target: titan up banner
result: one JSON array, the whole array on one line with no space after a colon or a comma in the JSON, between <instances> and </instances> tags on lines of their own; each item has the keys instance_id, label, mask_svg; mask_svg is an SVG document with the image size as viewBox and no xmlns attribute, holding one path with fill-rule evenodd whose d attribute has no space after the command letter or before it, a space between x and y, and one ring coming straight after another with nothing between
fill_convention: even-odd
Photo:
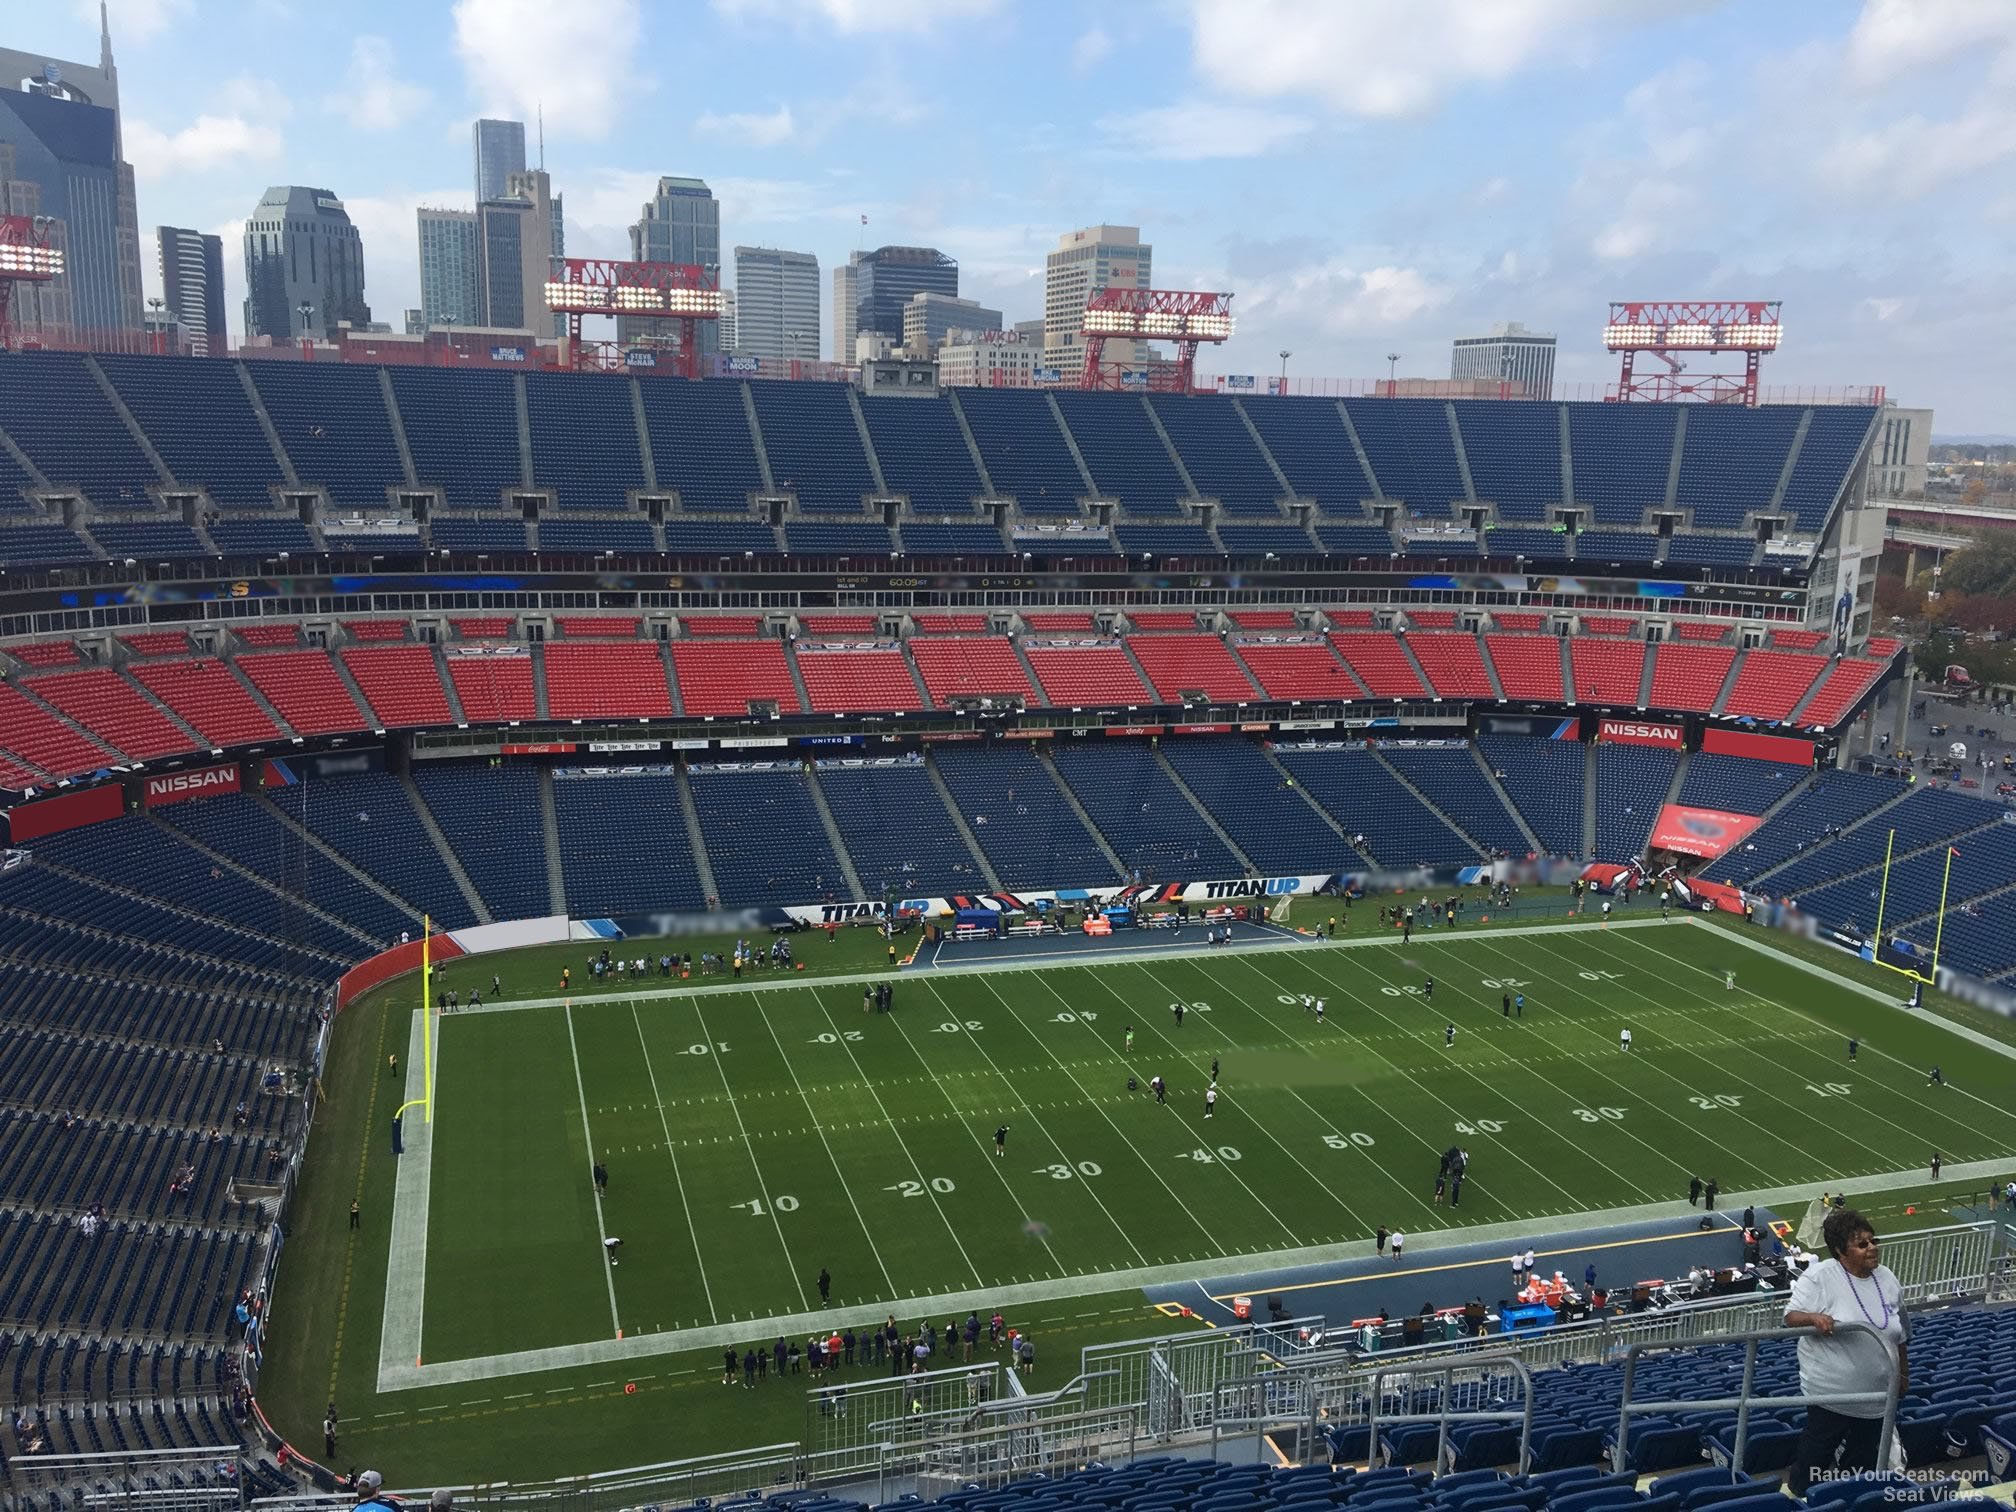
<instances>
[{"instance_id":1,"label":"titan up banner","mask_svg":"<svg viewBox=\"0 0 2016 1512\"><path fill-rule=\"evenodd\" d=\"M1744 815L1668 803L1663 807L1648 842L1649 849L1705 858L1718 857L1739 845L1761 822L1761 816Z\"/></svg>"},{"instance_id":2,"label":"titan up banner","mask_svg":"<svg viewBox=\"0 0 2016 1512\"><path fill-rule=\"evenodd\" d=\"M1173 908L1177 903L1206 904L1259 900L1318 892L1333 880L1333 873L1280 877L1184 881L940 897L898 898L893 905L897 913L916 913L928 917L955 913L963 909L990 909L1003 912L1026 911L1039 902ZM794 922L820 926L879 918L885 910L881 902L850 902L786 907L774 911ZM631 921L617 921L628 932Z\"/></svg>"}]
</instances>

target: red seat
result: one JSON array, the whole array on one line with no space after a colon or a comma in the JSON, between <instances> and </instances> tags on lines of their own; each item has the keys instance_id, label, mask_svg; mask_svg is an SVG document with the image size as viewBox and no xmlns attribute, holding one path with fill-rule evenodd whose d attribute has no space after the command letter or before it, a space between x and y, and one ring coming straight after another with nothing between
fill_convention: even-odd
<instances>
[{"instance_id":1,"label":"red seat","mask_svg":"<svg viewBox=\"0 0 2016 1512\"><path fill-rule=\"evenodd\" d=\"M1822 655L1754 649L1746 652L1723 712L1728 716L1780 720L1789 716L1822 671L1828 667L1830 659Z\"/></svg>"},{"instance_id":2,"label":"red seat","mask_svg":"<svg viewBox=\"0 0 2016 1512\"><path fill-rule=\"evenodd\" d=\"M750 701L775 702L783 713L805 713L781 641L766 639L750 641L676 641L671 649L681 699L687 714L746 717Z\"/></svg>"},{"instance_id":3,"label":"red seat","mask_svg":"<svg viewBox=\"0 0 2016 1512\"><path fill-rule=\"evenodd\" d=\"M1834 665L1800 716L1802 724L1823 727L1833 727L1883 671L1883 663L1846 657Z\"/></svg>"},{"instance_id":4,"label":"red seat","mask_svg":"<svg viewBox=\"0 0 2016 1512\"><path fill-rule=\"evenodd\" d=\"M378 619L374 620L349 620L343 622L343 629L352 639L362 642L397 642L406 640L408 627L405 621Z\"/></svg>"},{"instance_id":5,"label":"red seat","mask_svg":"<svg viewBox=\"0 0 2016 1512\"><path fill-rule=\"evenodd\" d=\"M509 639L513 622L509 616L452 617L450 623L456 634L463 639Z\"/></svg>"},{"instance_id":6,"label":"red seat","mask_svg":"<svg viewBox=\"0 0 2016 1512\"><path fill-rule=\"evenodd\" d=\"M951 699L1020 694L1031 707L1042 703L1042 696L1031 683L1010 641L1001 636L914 639L908 647L934 705L947 708Z\"/></svg>"},{"instance_id":7,"label":"red seat","mask_svg":"<svg viewBox=\"0 0 2016 1512\"><path fill-rule=\"evenodd\" d=\"M1577 639L1571 643L1572 672L1577 702L1637 706L1643 676L1646 643L1635 641L1596 641ZM1622 621L1627 627L1633 622Z\"/></svg>"},{"instance_id":8,"label":"red seat","mask_svg":"<svg viewBox=\"0 0 2016 1512\"><path fill-rule=\"evenodd\" d=\"M448 671L466 718L473 723L492 723L536 719L536 699L531 655L451 655L447 657Z\"/></svg>"},{"instance_id":9,"label":"red seat","mask_svg":"<svg viewBox=\"0 0 2016 1512\"><path fill-rule=\"evenodd\" d=\"M1051 705L1062 707L1097 705L1141 706L1156 702L1119 646L1090 646L1086 647L1029 647L1026 652Z\"/></svg>"},{"instance_id":10,"label":"red seat","mask_svg":"<svg viewBox=\"0 0 2016 1512\"><path fill-rule=\"evenodd\" d=\"M1499 629L1510 632L1529 633L1542 631L1546 626L1546 618L1544 614L1519 611L1493 610L1493 618Z\"/></svg>"},{"instance_id":11,"label":"red seat","mask_svg":"<svg viewBox=\"0 0 2016 1512\"><path fill-rule=\"evenodd\" d=\"M233 627L237 636L249 646L270 647L294 646L300 643L299 627L293 624L274 624L259 623L237 625Z\"/></svg>"},{"instance_id":12,"label":"red seat","mask_svg":"<svg viewBox=\"0 0 2016 1512\"><path fill-rule=\"evenodd\" d=\"M1729 647L1664 643L1653 647L1654 669L1648 705L1657 709L1710 713L1737 652Z\"/></svg>"},{"instance_id":13,"label":"red seat","mask_svg":"<svg viewBox=\"0 0 2016 1512\"><path fill-rule=\"evenodd\" d=\"M1022 615L1025 624L1032 630L1056 632L1061 631L1078 631L1089 632L1094 629L1093 617L1090 613L1076 612L1033 612Z\"/></svg>"},{"instance_id":14,"label":"red seat","mask_svg":"<svg viewBox=\"0 0 2016 1512\"><path fill-rule=\"evenodd\" d=\"M555 624L564 639L635 640L642 623L638 617L606 616L563 616L556 618Z\"/></svg>"},{"instance_id":15,"label":"red seat","mask_svg":"<svg viewBox=\"0 0 2016 1512\"><path fill-rule=\"evenodd\" d=\"M190 649L189 638L185 632L164 631L123 634L118 638L133 654L144 657L159 656L188 655Z\"/></svg>"},{"instance_id":16,"label":"red seat","mask_svg":"<svg viewBox=\"0 0 2016 1512\"><path fill-rule=\"evenodd\" d=\"M215 747L280 738L283 734L226 663L212 658L139 664L131 669L133 677Z\"/></svg>"},{"instance_id":17,"label":"red seat","mask_svg":"<svg viewBox=\"0 0 2016 1512\"><path fill-rule=\"evenodd\" d=\"M798 668L815 711L839 713L918 710L924 707L907 660L899 649L855 650L798 653Z\"/></svg>"},{"instance_id":18,"label":"red seat","mask_svg":"<svg viewBox=\"0 0 2016 1512\"><path fill-rule=\"evenodd\" d=\"M320 650L245 654L236 659L237 668L299 734L314 735L366 729L366 719L338 675L327 653Z\"/></svg>"},{"instance_id":19,"label":"red seat","mask_svg":"<svg viewBox=\"0 0 2016 1512\"><path fill-rule=\"evenodd\" d=\"M604 717L631 718L668 717L674 712L658 643L548 644L544 656L549 715L554 718L581 719Z\"/></svg>"},{"instance_id":20,"label":"red seat","mask_svg":"<svg viewBox=\"0 0 2016 1512\"><path fill-rule=\"evenodd\" d=\"M1236 650L1269 699L1346 701L1363 697L1363 690L1327 643L1277 645L1247 643L1238 645Z\"/></svg>"},{"instance_id":21,"label":"red seat","mask_svg":"<svg viewBox=\"0 0 2016 1512\"><path fill-rule=\"evenodd\" d=\"M100 667L76 672L54 674L27 679L23 686L89 731L97 739L140 761L198 750L196 743L113 669Z\"/></svg>"},{"instance_id":22,"label":"red seat","mask_svg":"<svg viewBox=\"0 0 2016 1512\"><path fill-rule=\"evenodd\" d=\"M9 647L7 653L27 666L42 668L78 665L83 659L73 643L67 642L33 644Z\"/></svg>"},{"instance_id":23,"label":"red seat","mask_svg":"<svg viewBox=\"0 0 2016 1512\"><path fill-rule=\"evenodd\" d=\"M1298 628L1298 621L1294 610L1244 610L1232 612L1229 617L1239 628L1247 630L1294 630Z\"/></svg>"},{"instance_id":24,"label":"red seat","mask_svg":"<svg viewBox=\"0 0 2016 1512\"><path fill-rule=\"evenodd\" d=\"M1185 692L1200 691L1217 701L1246 702L1257 698L1256 690L1223 641L1213 634L1130 636L1127 642L1164 703L1179 703Z\"/></svg>"},{"instance_id":25,"label":"red seat","mask_svg":"<svg viewBox=\"0 0 2016 1512\"><path fill-rule=\"evenodd\" d=\"M877 617L872 614L826 614L822 615L799 615L799 621L802 631L809 636L852 637L874 636L878 629Z\"/></svg>"},{"instance_id":26,"label":"red seat","mask_svg":"<svg viewBox=\"0 0 2016 1512\"><path fill-rule=\"evenodd\" d=\"M762 634L762 617L754 615L702 615L698 616L682 616L680 622L685 634L691 636L752 637Z\"/></svg>"},{"instance_id":27,"label":"red seat","mask_svg":"<svg viewBox=\"0 0 2016 1512\"><path fill-rule=\"evenodd\" d=\"M114 764L119 758L36 705L15 688L0 683L0 740L9 752L57 777L75 777Z\"/></svg>"},{"instance_id":28,"label":"red seat","mask_svg":"<svg viewBox=\"0 0 2016 1512\"><path fill-rule=\"evenodd\" d=\"M1411 628L1426 630L1454 630L1456 623L1456 614L1453 610L1411 609L1406 610L1406 618Z\"/></svg>"},{"instance_id":29,"label":"red seat","mask_svg":"<svg viewBox=\"0 0 2016 1512\"><path fill-rule=\"evenodd\" d=\"M917 632L924 635L970 635L986 633L989 627L986 615L975 613L924 613L913 615L913 624Z\"/></svg>"},{"instance_id":30,"label":"red seat","mask_svg":"<svg viewBox=\"0 0 2016 1512\"><path fill-rule=\"evenodd\" d=\"M1715 621L1681 620L1675 626L1677 638L1683 641L1702 643L1718 643L1727 638L1729 626Z\"/></svg>"},{"instance_id":31,"label":"red seat","mask_svg":"<svg viewBox=\"0 0 2016 1512\"><path fill-rule=\"evenodd\" d=\"M1556 703L1565 703L1560 638L1549 635L1490 634L1485 637L1487 649L1506 697L1513 700ZM1501 624L1508 616L1498 615ZM1530 616L1537 621L1541 616Z\"/></svg>"},{"instance_id":32,"label":"red seat","mask_svg":"<svg viewBox=\"0 0 2016 1512\"><path fill-rule=\"evenodd\" d=\"M1197 618L1194 611L1169 611L1129 610L1126 617L1137 631L1194 631L1197 627Z\"/></svg>"},{"instance_id":33,"label":"red seat","mask_svg":"<svg viewBox=\"0 0 2016 1512\"><path fill-rule=\"evenodd\" d=\"M1579 621L1580 627L1586 634L1610 636L1634 635L1638 628L1638 621L1625 617L1594 615L1583 615Z\"/></svg>"},{"instance_id":34,"label":"red seat","mask_svg":"<svg viewBox=\"0 0 2016 1512\"><path fill-rule=\"evenodd\" d=\"M1456 633L1417 634L1408 635L1408 642L1435 692L1445 698L1478 699L1490 700L1496 698L1475 635Z\"/></svg>"},{"instance_id":35,"label":"red seat","mask_svg":"<svg viewBox=\"0 0 2016 1512\"><path fill-rule=\"evenodd\" d=\"M1397 638L1391 632L1343 632L1332 634L1329 639L1373 697L1383 699L1428 698L1428 692L1407 660Z\"/></svg>"},{"instance_id":36,"label":"red seat","mask_svg":"<svg viewBox=\"0 0 2016 1512\"><path fill-rule=\"evenodd\" d=\"M383 728L452 725L454 721L431 645L402 645L343 650L343 662L373 711L377 725Z\"/></svg>"},{"instance_id":37,"label":"red seat","mask_svg":"<svg viewBox=\"0 0 2016 1512\"><path fill-rule=\"evenodd\" d=\"M1793 651L1811 651L1817 649L1822 643L1830 638L1827 632L1808 629L1780 628L1772 631L1771 638L1772 645L1776 648Z\"/></svg>"}]
</instances>

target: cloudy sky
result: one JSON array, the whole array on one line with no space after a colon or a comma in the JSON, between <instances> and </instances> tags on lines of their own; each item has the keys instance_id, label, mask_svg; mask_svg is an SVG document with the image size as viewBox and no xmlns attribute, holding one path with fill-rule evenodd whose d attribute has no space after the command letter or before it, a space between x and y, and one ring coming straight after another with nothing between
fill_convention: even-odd
<instances>
[{"instance_id":1,"label":"cloudy sky","mask_svg":"<svg viewBox=\"0 0 2016 1512\"><path fill-rule=\"evenodd\" d=\"M565 197L571 254L625 255L625 229L660 173L705 177L722 203L722 241L811 250L827 268L859 244L931 243L961 261L962 291L1021 319L1040 314L1042 257L1061 231L1104 220L1142 226L1160 287L1233 290L1240 331L1211 370L1270 373L1287 347L1297 376L1381 377L1394 350L1402 373L1446 377L1449 339L1510 318L1561 336L1560 382L1599 385L1614 373L1596 341L1609 298L1716 296L1783 299L1788 342L1765 376L1786 385L1883 384L1899 402L1936 407L1940 432L2016 432L2016 256L2016 0L1393 0L1137 0L1123 7L1034 0L407 0L111 0L142 227L168 222L223 232L234 313L243 275L237 228L267 184L297 182L334 190L363 230L373 313L392 322L419 297L413 207L472 203L469 121L482 114L545 118L547 166ZM96 0L66 0L9 14L9 44L87 60L96 52Z\"/></svg>"}]
</instances>

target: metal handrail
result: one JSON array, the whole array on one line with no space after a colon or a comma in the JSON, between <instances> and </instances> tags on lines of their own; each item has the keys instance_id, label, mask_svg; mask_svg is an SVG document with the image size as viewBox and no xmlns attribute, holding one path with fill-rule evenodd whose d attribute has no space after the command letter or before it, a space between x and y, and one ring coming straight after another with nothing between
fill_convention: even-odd
<instances>
[{"instance_id":1,"label":"metal handrail","mask_svg":"<svg viewBox=\"0 0 2016 1512\"><path fill-rule=\"evenodd\" d=\"M1533 1414L1533 1386L1531 1368L1514 1353L1502 1352L1378 1367L1372 1374L1367 1439L1368 1463L1376 1452L1381 1423L1394 1424L1435 1422L1439 1427L1435 1462L1438 1473L1448 1465L1450 1423L1519 1421L1521 1428L1516 1474L1524 1475L1529 1468ZM1450 1411L1452 1377L1458 1372L1503 1369L1517 1376L1522 1388L1523 1407L1518 1411L1469 1410ZM1429 1413L1383 1413L1384 1384L1388 1377L1411 1377L1428 1376L1440 1379L1437 1410Z\"/></svg>"},{"instance_id":2,"label":"metal handrail","mask_svg":"<svg viewBox=\"0 0 2016 1512\"><path fill-rule=\"evenodd\" d=\"M1628 1434L1632 1415L1662 1412L1735 1409L1738 1423L1730 1464L1732 1482L1742 1475L1751 1410L1776 1408L1883 1404L1881 1444L1887 1445L1894 1430L1901 1384L1898 1371L1892 1370L1886 1391L1795 1395L1787 1397L1754 1397L1752 1393L1759 1345L1768 1342L1830 1336L1811 1326L1754 1331L1717 1340L1723 1344L1743 1343L1745 1350L1742 1383L1738 1396L1732 1397L1645 1402L1631 1400L1639 1357L1646 1352L1667 1352L1699 1346L1653 1342L1631 1344L1625 1355L1618 1427L1612 1455L1612 1470L1628 1469ZM1832 1333L1869 1334L1882 1347L1882 1332L1863 1321L1835 1320Z\"/></svg>"}]
</instances>

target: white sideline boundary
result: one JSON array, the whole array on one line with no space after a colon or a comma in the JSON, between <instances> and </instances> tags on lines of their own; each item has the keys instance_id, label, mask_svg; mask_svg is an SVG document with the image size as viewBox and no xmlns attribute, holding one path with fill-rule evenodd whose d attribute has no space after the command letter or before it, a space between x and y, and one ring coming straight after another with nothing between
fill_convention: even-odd
<instances>
[{"instance_id":1,"label":"white sideline boundary","mask_svg":"<svg viewBox=\"0 0 2016 1512\"><path fill-rule=\"evenodd\" d=\"M421 1349L432 1132L421 1122L419 1139L407 1138L396 1185L376 1390L382 1394L589 1366L613 1365L743 1341L746 1337L875 1323L892 1310L925 1316L1001 1306L1019 1306L1105 1292L1209 1282L1200 1265L1221 1276L1238 1276L1364 1258L1363 1237L1337 1244L1253 1252L1209 1262L1189 1261L790 1314L426 1364ZM2016 1048L1928 1010L1908 1010L1894 997L1729 927L1713 925L1716 934L1864 997L1893 1007L2004 1057L2016 1060ZM1603 930L1659 929L1704 922L1684 913L1671 920L1657 918L1476 929L1427 938L1436 944ZM1535 1220L1528 1218L1481 1225L1409 1231L1409 1254L1517 1239L1531 1233ZM609 1001L666 999L702 994L814 988L888 979L887 971L838 977L726 983L610 995ZM1678 1200L1555 1216L1546 1221L1563 1232L1699 1214ZM1204 957L1282 950L1311 944L1330 949L1400 945L1397 935L1331 941L1296 936L1292 942L1194 948L1179 955ZM975 963L936 969L951 972L1049 969L1053 966L1139 964L1132 952L1116 952L1036 964ZM1743 1201L1769 1207L1810 1202L1813 1182L1743 1193ZM1876 1192L1924 1184L1924 1168L1916 1167L1857 1179L1857 1190ZM1948 1165L1941 1180L1983 1180L2007 1175L2006 1159ZM462 1013L514 1012L602 1000L554 997L457 1010ZM419 1056L425 1019L415 1010L410 1054Z\"/></svg>"}]
</instances>

